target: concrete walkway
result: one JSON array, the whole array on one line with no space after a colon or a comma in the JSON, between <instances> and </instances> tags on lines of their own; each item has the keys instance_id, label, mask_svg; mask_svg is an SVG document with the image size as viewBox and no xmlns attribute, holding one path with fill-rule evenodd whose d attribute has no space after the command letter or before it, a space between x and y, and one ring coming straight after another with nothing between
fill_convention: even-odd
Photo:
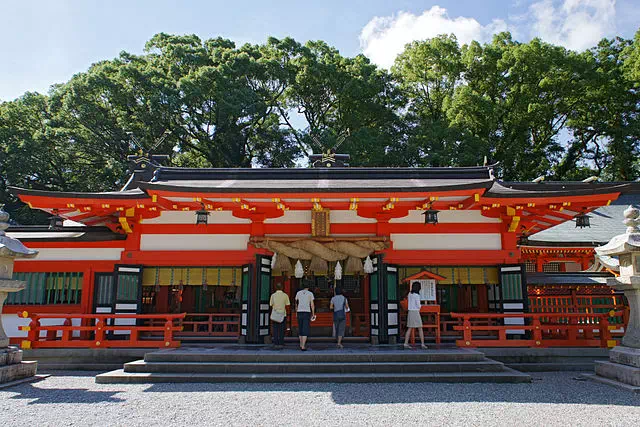
<instances>
[{"instance_id":1,"label":"concrete walkway","mask_svg":"<svg viewBox=\"0 0 640 427\"><path fill-rule=\"evenodd\" d=\"M532 384L317 384L300 383L278 384L194 384L104 385L94 383L95 372L54 372L52 376L40 382L20 385L0 391L0 421L7 425L59 426L64 425L88 426L221 425L241 426L248 425L322 426L335 425L460 425L511 426L519 424L541 426L637 426L640 418L640 396L597 383L580 381L577 372L536 373Z\"/></svg>"}]
</instances>

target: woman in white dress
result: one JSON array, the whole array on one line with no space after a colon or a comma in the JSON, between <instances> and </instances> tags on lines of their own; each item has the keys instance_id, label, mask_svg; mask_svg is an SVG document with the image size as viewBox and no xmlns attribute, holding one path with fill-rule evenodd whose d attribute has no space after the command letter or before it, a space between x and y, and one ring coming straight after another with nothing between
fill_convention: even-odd
<instances>
[{"instance_id":1,"label":"woman in white dress","mask_svg":"<svg viewBox=\"0 0 640 427\"><path fill-rule=\"evenodd\" d=\"M408 296L408 305L407 328L404 345L405 348L411 348L409 344L409 339L411 334L411 330L414 328L418 329L422 349L428 349L424 342L424 336L420 311L421 306L420 295L421 284L418 282L412 282L411 291Z\"/></svg>"}]
</instances>

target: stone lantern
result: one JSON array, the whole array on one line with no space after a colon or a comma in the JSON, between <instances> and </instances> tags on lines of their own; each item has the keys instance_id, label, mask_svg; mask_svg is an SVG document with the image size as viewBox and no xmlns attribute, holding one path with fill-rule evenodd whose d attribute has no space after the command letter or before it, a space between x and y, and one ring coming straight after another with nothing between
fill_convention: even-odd
<instances>
[{"instance_id":1,"label":"stone lantern","mask_svg":"<svg viewBox=\"0 0 640 427\"><path fill-rule=\"evenodd\" d=\"M12 381L28 377L35 375L37 366L36 362L22 362L22 351L14 347L9 347L9 340L2 326L2 307L7 297L8 293L22 291L25 287L25 282L22 281L12 280L14 261L15 258L33 258L39 253L26 247L21 242L6 235L5 231L9 226L9 214L4 211L0 208L0 383Z\"/></svg>"},{"instance_id":2,"label":"stone lantern","mask_svg":"<svg viewBox=\"0 0 640 427\"><path fill-rule=\"evenodd\" d=\"M594 249L598 256L617 256L619 260L620 276L613 278L608 278L607 284L617 290L623 291L628 301L630 310L629 320L621 346L616 347L609 352L609 362L596 362L596 375L591 378L640 392L640 227L640 211L630 206L624 212L624 223L627 227L625 234L615 236L608 244Z\"/></svg>"}]
</instances>

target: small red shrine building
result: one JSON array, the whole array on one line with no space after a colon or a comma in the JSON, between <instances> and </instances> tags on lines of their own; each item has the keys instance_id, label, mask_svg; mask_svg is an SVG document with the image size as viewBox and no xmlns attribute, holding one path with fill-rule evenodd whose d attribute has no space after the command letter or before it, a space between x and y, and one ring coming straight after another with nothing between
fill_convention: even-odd
<instances>
[{"instance_id":1,"label":"small red shrine building","mask_svg":"<svg viewBox=\"0 0 640 427\"><path fill-rule=\"evenodd\" d=\"M194 169L163 167L142 161L123 190L103 193L60 192L15 188L11 190L30 207L55 215L51 226L11 227L7 232L40 253L36 259L16 261L14 276L28 283L26 290L9 296L3 320L9 336L24 336L17 326L29 324L14 313L161 313L186 312L194 319L208 319L209 324L237 321L238 329L195 327L192 332L204 336L238 336L246 342L262 342L269 332L268 300L275 283L280 280L292 298L303 282L315 292L318 317L330 319L329 304L332 286L340 285L351 302L353 332L379 343L394 342L399 334L399 301L408 291L403 279L425 270L439 277L436 294L443 317L450 312L525 312L529 310L523 256L518 240L611 203L622 194L631 191L632 183L566 182L529 183L496 181L491 167L427 168ZM363 262L371 260L374 272L364 273ZM336 263L341 263L342 278L336 278ZM74 221L74 225L56 223L56 218ZM295 277L298 262L302 269L302 277Z\"/></svg>"}]
</instances>

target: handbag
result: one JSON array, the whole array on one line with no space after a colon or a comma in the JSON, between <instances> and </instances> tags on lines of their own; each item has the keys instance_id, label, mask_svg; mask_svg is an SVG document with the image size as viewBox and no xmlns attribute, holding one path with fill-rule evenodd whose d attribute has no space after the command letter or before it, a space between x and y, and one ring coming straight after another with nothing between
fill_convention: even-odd
<instances>
[{"instance_id":1,"label":"handbag","mask_svg":"<svg viewBox=\"0 0 640 427\"><path fill-rule=\"evenodd\" d=\"M277 323L281 323L284 321L286 314L285 312L281 312L274 310L271 311L270 319L275 322Z\"/></svg>"},{"instance_id":2,"label":"handbag","mask_svg":"<svg viewBox=\"0 0 640 427\"><path fill-rule=\"evenodd\" d=\"M343 306L341 310L338 310L334 311L334 316L333 314L334 322L336 322L346 320L346 306L347 302L345 297L343 295Z\"/></svg>"}]
</instances>

